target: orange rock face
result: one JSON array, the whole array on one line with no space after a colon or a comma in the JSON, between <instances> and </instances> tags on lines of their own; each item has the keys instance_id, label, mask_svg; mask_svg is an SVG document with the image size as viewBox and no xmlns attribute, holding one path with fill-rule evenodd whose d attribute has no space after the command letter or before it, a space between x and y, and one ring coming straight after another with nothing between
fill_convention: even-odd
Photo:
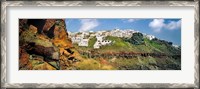
<instances>
[{"instance_id":1,"label":"orange rock face","mask_svg":"<svg viewBox=\"0 0 200 89\"><path fill-rule=\"evenodd\" d=\"M19 33L20 53L19 51L20 56L19 59L20 69L25 69L31 70L29 69L38 70L45 70L64 69L74 69L73 66L74 63L77 62L78 58L74 57L79 54L78 53L71 50L72 46L72 41L68 38L68 34L65 26L65 22L64 19L20 19L19 22L20 31Z\"/></svg>"},{"instance_id":2,"label":"orange rock face","mask_svg":"<svg viewBox=\"0 0 200 89\"><path fill-rule=\"evenodd\" d=\"M47 32L55 23L56 20L54 19L47 19L43 28L43 32Z\"/></svg>"},{"instance_id":3,"label":"orange rock face","mask_svg":"<svg viewBox=\"0 0 200 89\"><path fill-rule=\"evenodd\" d=\"M37 32L37 28L35 26L31 25L30 24L29 30L31 30L35 35Z\"/></svg>"},{"instance_id":4,"label":"orange rock face","mask_svg":"<svg viewBox=\"0 0 200 89\"><path fill-rule=\"evenodd\" d=\"M58 25L56 26L55 27L54 32L54 36L53 41L54 45L66 48L68 47L68 48L72 47L72 43L70 39L69 40L68 35L65 29L65 26L62 26ZM62 24L65 22L63 21L59 22Z\"/></svg>"},{"instance_id":5,"label":"orange rock face","mask_svg":"<svg viewBox=\"0 0 200 89\"><path fill-rule=\"evenodd\" d=\"M21 68L27 65L29 61L29 55L24 49L20 48L19 51L19 55L20 53L19 58L19 67Z\"/></svg>"}]
</instances>

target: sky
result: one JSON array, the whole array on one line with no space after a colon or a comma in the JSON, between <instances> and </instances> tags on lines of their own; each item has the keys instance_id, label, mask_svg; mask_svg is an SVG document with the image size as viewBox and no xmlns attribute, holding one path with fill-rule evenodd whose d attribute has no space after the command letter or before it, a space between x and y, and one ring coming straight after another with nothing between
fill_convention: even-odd
<instances>
[{"instance_id":1,"label":"sky","mask_svg":"<svg viewBox=\"0 0 200 89\"><path fill-rule=\"evenodd\" d=\"M135 18L128 19L130 18L124 19L118 19L120 18L112 19L93 19L89 19L69 18L65 19L65 20L67 31L74 32L80 32L95 31L106 30L121 29L119 30L132 29L138 31L142 33L147 33L145 34L153 35L160 39L169 41L176 45L181 45L181 19L156 19L133 19Z\"/></svg>"}]
</instances>

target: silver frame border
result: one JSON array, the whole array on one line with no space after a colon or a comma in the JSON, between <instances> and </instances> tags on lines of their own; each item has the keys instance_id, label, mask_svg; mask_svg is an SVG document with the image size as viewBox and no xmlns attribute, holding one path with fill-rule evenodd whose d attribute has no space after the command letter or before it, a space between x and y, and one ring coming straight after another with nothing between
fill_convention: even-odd
<instances>
[{"instance_id":1,"label":"silver frame border","mask_svg":"<svg viewBox=\"0 0 200 89\"><path fill-rule=\"evenodd\" d=\"M11 88L62 88L110 88L192 88L199 89L199 0L189 1L58 1L9 1L5 1L5 0L1 2L1 60L1 87L2 89ZM194 17L195 23L194 22L195 32L195 51L195 64L194 68L195 70L194 77L195 79L194 84L180 83L123 83L119 84L111 83L65 83L61 84L49 83L9 83L6 82L6 32L6 16L7 18L6 8L13 6L51 6L49 7L58 6L134 6L138 7L143 6L171 6L169 7L178 6L191 6L195 7L195 19Z\"/></svg>"}]
</instances>

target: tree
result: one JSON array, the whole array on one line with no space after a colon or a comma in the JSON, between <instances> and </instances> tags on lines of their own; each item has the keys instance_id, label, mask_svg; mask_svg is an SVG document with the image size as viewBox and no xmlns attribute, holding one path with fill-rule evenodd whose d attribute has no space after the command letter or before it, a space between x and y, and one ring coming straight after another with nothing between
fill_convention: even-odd
<instances>
[{"instance_id":1,"label":"tree","mask_svg":"<svg viewBox=\"0 0 200 89\"><path fill-rule=\"evenodd\" d=\"M141 33L133 33L131 38L127 40L129 41L127 42L129 42L135 45L139 45L144 43L144 41L143 34Z\"/></svg>"}]
</instances>

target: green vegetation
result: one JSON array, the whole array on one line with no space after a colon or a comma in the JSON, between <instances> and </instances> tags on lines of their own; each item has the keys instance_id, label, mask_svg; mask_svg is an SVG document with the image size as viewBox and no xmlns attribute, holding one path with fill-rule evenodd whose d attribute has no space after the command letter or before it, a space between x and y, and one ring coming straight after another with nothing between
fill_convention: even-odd
<instances>
[{"instance_id":1,"label":"green vegetation","mask_svg":"<svg viewBox=\"0 0 200 89\"><path fill-rule=\"evenodd\" d=\"M135 45L139 45L144 43L144 41L143 34L141 33L133 33L131 38L126 41L128 42Z\"/></svg>"},{"instance_id":2,"label":"green vegetation","mask_svg":"<svg viewBox=\"0 0 200 89\"><path fill-rule=\"evenodd\" d=\"M129 51L132 51L132 47L133 48L131 44L129 42L125 42L122 38L110 36L105 37L107 38L105 39L113 41L112 42L112 44L100 47L102 48L98 50L101 51L106 52L104 51L109 52L107 51L112 52Z\"/></svg>"},{"instance_id":3,"label":"green vegetation","mask_svg":"<svg viewBox=\"0 0 200 89\"><path fill-rule=\"evenodd\" d=\"M113 62L110 63L113 64L117 69L124 70L176 70L181 69L181 67L180 63L176 61L172 58L167 57L159 58L149 56L147 57L138 56L135 58L129 59L121 58L117 59Z\"/></svg>"},{"instance_id":4,"label":"green vegetation","mask_svg":"<svg viewBox=\"0 0 200 89\"><path fill-rule=\"evenodd\" d=\"M89 48L93 48L93 46L97 40L96 37L91 37L93 38L90 38L88 45Z\"/></svg>"},{"instance_id":5,"label":"green vegetation","mask_svg":"<svg viewBox=\"0 0 200 89\"><path fill-rule=\"evenodd\" d=\"M118 69L123 70L134 70L132 69L137 70L151 70L158 69L157 65L156 67L157 63L157 59L149 56L150 57L144 57L138 56L138 57L130 59L121 59L123 58L118 59L114 62L112 63L116 65Z\"/></svg>"},{"instance_id":6,"label":"green vegetation","mask_svg":"<svg viewBox=\"0 0 200 89\"><path fill-rule=\"evenodd\" d=\"M111 66L106 64L101 64L99 61L90 59L86 59L86 60L81 61L83 62L78 63L76 67L77 67L78 70L111 70L115 69Z\"/></svg>"}]
</instances>

